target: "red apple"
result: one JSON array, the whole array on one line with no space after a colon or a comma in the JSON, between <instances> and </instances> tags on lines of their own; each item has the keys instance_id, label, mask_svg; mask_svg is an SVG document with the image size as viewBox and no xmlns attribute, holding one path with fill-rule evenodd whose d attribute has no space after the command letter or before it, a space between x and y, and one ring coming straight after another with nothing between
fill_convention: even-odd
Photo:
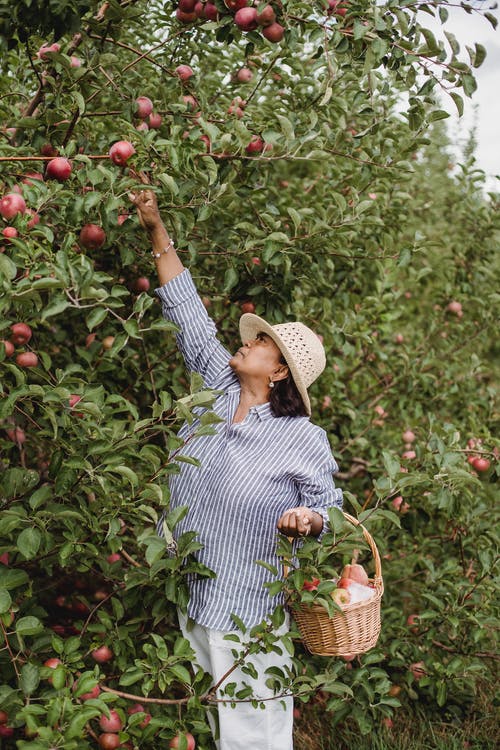
<instances>
[{"instance_id":1,"label":"red apple","mask_svg":"<svg viewBox=\"0 0 500 750\"><path fill-rule=\"evenodd\" d=\"M178 7L176 10L176 17L179 22L186 24L195 22L197 20L197 16L195 12L188 13L183 11Z\"/></svg>"},{"instance_id":2,"label":"red apple","mask_svg":"<svg viewBox=\"0 0 500 750\"><path fill-rule=\"evenodd\" d=\"M188 732L184 733L185 734L180 733L170 740L169 748L175 750L182 746L180 744L182 736L186 740L187 746L187 750L195 750L196 744L195 740L192 734Z\"/></svg>"},{"instance_id":3,"label":"red apple","mask_svg":"<svg viewBox=\"0 0 500 750\"><path fill-rule=\"evenodd\" d=\"M82 66L82 62L81 59L75 56L71 56L70 59L70 67L74 68L78 68Z\"/></svg>"},{"instance_id":4,"label":"red apple","mask_svg":"<svg viewBox=\"0 0 500 750\"><path fill-rule=\"evenodd\" d=\"M40 223L40 218L39 214L31 209L27 209L26 213L32 217L29 220L26 225L28 229L32 229L35 226Z\"/></svg>"},{"instance_id":5,"label":"red apple","mask_svg":"<svg viewBox=\"0 0 500 750\"><path fill-rule=\"evenodd\" d=\"M141 704L137 703L132 706L128 709L128 714L133 715L137 713L145 713L144 719L139 723L139 727L143 729L148 725L151 720L151 714L147 713L144 708Z\"/></svg>"},{"instance_id":6,"label":"red apple","mask_svg":"<svg viewBox=\"0 0 500 750\"><path fill-rule=\"evenodd\" d=\"M264 26L268 26L272 24L276 21L276 16L274 11L271 5L266 5L258 15L257 18L259 25Z\"/></svg>"},{"instance_id":7,"label":"red apple","mask_svg":"<svg viewBox=\"0 0 500 750\"><path fill-rule=\"evenodd\" d=\"M123 726L123 722L116 710L112 709L109 717L103 714L100 718L99 723L100 728L105 732L120 732Z\"/></svg>"},{"instance_id":8,"label":"red apple","mask_svg":"<svg viewBox=\"0 0 500 750\"><path fill-rule=\"evenodd\" d=\"M418 627L416 627L419 623L419 616L416 614L410 614L407 618L406 622L407 622L408 627L409 625L411 631L415 633L418 632Z\"/></svg>"},{"instance_id":9,"label":"red apple","mask_svg":"<svg viewBox=\"0 0 500 750\"><path fill-rule=\"evenodd\" d=\"M132 285L133 289L136 293L147 292L150 288L150 280L146 277L140 277L135 279Z\"/></svg>"},{"instance_id":10,"label":"red apple","mask_svg":"<svg viewBox=\"0 0 500 750\"><path fill-rule=\"evenodd\" d=\"M197 0L179 0L178 6L181 11L185 12L190 13L194 11Z\"/></svg>"},{"instance_id":11,"label":"red apple","mask_svg":"<svg viewBox=\"0 0 500 750\"><path fill-rule=\"evenodd\" d=\"M5 219L9 220L13 218L18 214L24 214L26 210L26 204L22 196L17 193L7 193L0 201L0 215Z\"/></svg>"},{"instance_id":12,"label":"red apple","mask_svg":"<svg viewBox=\"0 0 500 750\"><path fill-rule=\"evenodd\" d=\"M393 728L394 724L393 720L389 717L385 717L382 719L382 723L386 728L391 729Z\"/></svg>"},{"instance_id":13,"label":"red apple","mask_svg":"<svg viewBox=\"0 0 500 750\"><path fill-rule=\"evenodd\" d=\"M60 46L58 43L54 43L51 45L42 45L37 52L36 55L39 59L46 59L48 54L52 53L56 53L60 51Z\"/></svg>"},{"instance_id":14,"label":"red apple","mask_svg":"<svg viewBox=\"0 0 500 750\"><path fill-rule=\"evenodd\" d=\"M236 79L241 83L246 83L252 80L253 76L253 75L252 71L248 68L244 67L244 68L239 69L236 74Z\"/></svg>"},{"instance_id":15,"label":"red apple","mask_svg":"<svg viewBox=\"0 0 500 750\"><path fill-rule=\"evenodd\" d=\"M100 249L106 243L106 235L102 227L92 223L90 223L83 226L79 235L79 240L81 245L86 248L94 250Z\"/></svg>"},{"instance_id":16,"label":"red apple","mask_svg":"<svg viewBox=\"0 0 500 750\"><path fill-rule=\"evenodd\" d=\"M1 710L0 713L0 725L4 725L7 724L9 717L7 713L5 711Z\"/></svg>"},{"instance_id":17,"label":"red apple","mask_svg":"<svg viewBox=\"0 0 500 750\"><path fill-rule=\"evenodd\" d=\"M106 336L102 341L102 345L105 350L107 350L111 349L114 343L114 336L109 335L111 336Z\"/></svg>"},{"instance_id":18,"label":"red apple","mask_svg":"<svg viewBox=\"0 0 500 750\"><path fill-rule=\"evenodd\" d=\"M455 300L454 300L450 302L449 302L446 309L450 312L457 315L457 316L461 316L463 314L462 305L461 303Z\"/></svg>"},{"instance_id":19,"label":"red apple","mask_svg":"<svg viewBox=\"0 0 500 750\"><path fill-rule=\"evenodd\" d=\"M145 119L151 115L153 108L153 103L149 97L143 96L139 96L136 100L136 112L139 118Z\"/></svg>"},{"instance_id":20,"label":"red apple","mask_svg":"<svg viewBox=\"0 0 500 750\"><path fill-rule=\"evenodd\" d=\"M3 552L5 553L0 554L0 563L4 565L8 566L9 562L9 553L7 552Z\"/></svg>"},{"instance_id":21,"label":"red apple","mask_svg":"<svg viewBox=\"0 0 500 750\"><path fill-rule=\"evenodd\" d=\"M240 30L245 31L250 31L254 30L258 27L257 14L256 8L250 7L243 7L237 11L234 17L234 21Z\"/></svg>"},{"instance_id":22,"label":"red apple","mask_svg":"<svg viewBox=\"0 0 500 750\"><path fill-rule=\"evenodd\" d=\"M194 74L193 69L189 65L183 64L178 66L175 70L177 77L183 82L188 81Z\"/></svg>"},{"instance_id":23,"label":"red apple","mask_svg":"<svg viewBox=\"0 0 500 750\"><path fill-rule=\"evenodd\" d=\"M403 442L407 443L411 443L415 441L416 437L413 431L411 430L406 430L402 435Z\"/></svg>"},{"instance_id":24,"label":"red apple","mask_svg":"<svg viewBox=\"0 0 500 750\"><path fill-rule=\"evenodd\" d=\"M106 557L106 559L109 564L113 564L122 561L122 556L117 551L116 553L112 553Z\"/></svg>"},{"instance_id":25,"label":"red apple","mask_svg":"<svg viewBox=\"0 0 500 750\"><path fill-rule=\"evenodd\" d=\"M224 3L228 9L234 12L238 11L239 9L244 8L248 5L248 0L224 0Z\"/></svg>"},{"instance_id":26,"label":"red apple","mask_svg":"<svg viewBox=\"0 0 500 750\"><path fill-rule=\"evenodd\" d=\"M351 584L351 579L350 579L346 577L342 577L338 580L337 585L337 587L347 589Z\"/></svg>"},{"instance_id":27,"label":"red apple","mask_svg":"<svg viewBox=\"0 0 500 750\"><path fill-rule=\"evenodd\" d=\"M279 23L275 22L267 26L265 26L262 31L263 36L269 41L276 43L282 40L284 33L284 29Z\"/></svg>"},{"instance_id":28,"label":"red apple","mask_svg":"<svg viewBox=\"0 0 500 750\"><path fill-rule=\"evenodd\" d=\"M344 1L344 3L340 0L328 0L328 5L327 14L329 15L333 14L338 16L343 17L347 14L347 8Z\"/></svg>"},{"instance_id":29,"label":"red apple","mask_svg":"<svg viewBox=\"0 0 500 750\"><path fill-rule=\"evenodd\" d=\"M6 430L6 434L8 438L17 444L20 445L24 444L26 440L26 435L24 431L19 427L15 427L14 429L10 429Z\"/></svg>"},{"instance_id":30,"label":"red apple","mask_svg":"<svg viewBox=\"0 0 500 750\"><path fill-rule=\"evenodd\" d=\"M53 657L46 660L42 665L51 669L55 669L60 665L62 664L62 661L58 658ZM47 679L49 683L52 683L52 679L53 678L49 677Z\"/></svg>"},{"instance_id":31,"label":"red apple","mask_svg":"<svg viewBox=\"0 0 500 750\"><path fill-rule=\"evenodd\" d=\"M148 120L149 126L150 128L157 129L161 127L162 122L162 118L160 114L156 113L151 113L149 116Z\"/></svg>"},{"instance_id":32,"label":"red apple","mask_svg":"<svg viewBox=\"0 0 500 750\"><path fill-rule=\"evenodd\" d=\"M477 471L481 473L489 470L490 466L490 462L487 458L476 456L471 463L472 467Z\"/></svg>"},{"instance_id":33,"label":"red apple","mask_svg":"<svg viewBox=\"0 0 500 750\"><path fill-rule=\"evenodd\" d=\"M402 496L396 496L392 501L392 505L395 511L404 514L408 512L410 508L410 505L404 501Z\"/></svg>"},{"instance_id":34,"label":"red apple","mask_svg":"<svg viewBox=\"0 0 500 750\"><path fill-rule=\"evenodd\" d=\"M0 344L3 344L5 352L5 356L7 357L11 357L15 351L15 347L11 341L4 340L0 340Z\"/></svg>"},{"instance_id":35,"label":"red apple","mask_svg":"<svg viewBox=\"0 0 500 750\"><path fill-rule=\"evenodd\" d=\"M245 149L246 153L251 154L256 153L260 153L264 150L265 144L260 136L253 136L250 142Z\"/></svg>"},{"instance_id":36,"label":"red apple","mask_svg":"<svg viewBox=\"0 0 500 750\"><path fill-rule=\"evenodd\" d=\"M38 364L38 359L37 355L33 352L22 352L16 356L16 364L21 367L36 367Z\"/></svg>"},{"instance_id":37,"label":"red apple","mask_svg":"<svg viewBox=\"0 0 500 750\"><path fill-rule=\"evenodd\" d=\"M318 578L313 578L312 580L308 581L304 581L304 583L302 587L303 590L312 591L317 589L320 583L320 579Z\"/></svg>"},{"instance_id":38,"label":"red apple","mask_svg":"<svg viewBox=\"0 0 500 750\"><path fill-rule=\"evenodd\" d=\"M120 739L118 734L106 732L98 736L98 743L99 747L103 750L115 750L120 747L121 743Z\"/></svg>"},{"instance_id":39,"label":"red apple","mask_svg":"<svg viewBox=\"0 0 500 750\"><path fill-rule=\"evenodd\" d=\"M402 453L402 457L403 459L412 460L416 458L416 452L413 450L408 450Z\"/></svg>"},{"instance_id":40,"label":"red apple","mask_svg":"<svg viewBox=\"0 0 500 750\"><path fill-rule=\"evenodd\" d=\"M207 1L204 7L204 16L207 20L212 21L217 21L219 18L219 12L217 6L213 2Z\"/></svg>"},{"instance_id":41,"label":"red apple","mask_svg":"<svg viewBox=\"0 0 500 750\"><path fill-rule=\"evenodd\" d=\"M109 155L112 162L119 166L124 166L130 158L135 152L133 145L128 141L118 141L113 144L109 150Z\"/></svg>"},{"instance_id":42,"label":"red apple","mask_svg":"<svg viewBox=\"0 0 500 750\"><path fill-rule=\"evenodd\" d=\"M75 394L71 394L68 400L68 401L70 408L72 408L80 401L82 397L79 395Z\"/></svg>"},{"instance_id":43,"label":"red apple","mask_svg":"<svg viewBox=\"0 0 500 750\"><path fill-rule=\"evenodd\" d=\"M424 661L420 661L415 663L410 664L409 669L413 676L416 681L418 681L426 675L426 669Z\"/></svg>"},{"instance_id":44,"label":"red apple","mask_svg":"<svg viewBox=\"0 0 500 750\"><path fill-rule=\"evenodd\" d=\"M253 256L251 259L252 264L257 265L261 265L261 259L257 256Z\"/></svg>"},{"instance_id":45,"label":"red apple","mask_svg":"<svg viewBox=\"0 0 500 750\"><path fill-rule=\"evenodd\" d=\"M23 345L27 344L30 340L32 336L32 331L29 325L25 323L16 323L11 325L11 329L12 333L11 338L12 343L16 345Z\"/></svg>"},{"instance_id":46,"label":"red apple","mask_svg":"<svg viewBox=\"0 0 500 750\"><path fill-rule=\"evenodd\" d=\"M6 244L10 243L10 239L18 237L18 232L16 228L11 226L7 226L2 230L2 234L5 239Z\"/></svg>"},{"instance_id":47,"label":"red apple","mask_svg":"<svg viewBox=\"0 0 500 750\"><path fill-rule=\"evenodd\" d=\"M4 738L12 737L14 733L14 728L6 725L0 725L0 737L6 737Z\"/></svg>"},{"instance_id":48,"label":"red apple","mask_svg":"<svg viewBox=\"0 0 500 750\"><path fill-rule=\"evenodd\" d=\"M55 157L48 162L46 168L46 177L50 179L55 179L59 181L64 181L68 179L72 171L72 167L70 162L67 158L61 157Z\"/></svg>"},{"instance_id":49,"label":"red apple","mask_svg":"<svg viewBox=\"0 0 500 750\"><path fill-rule=\"evenodd\" d=\"M100 694L101 690L99 686L100 685L96 685L88 692L84 693L79 696L79 700L85 701L97 698ZM75 685L77 684L76 682Z\"/></svg>"},{"instance_id":50,"label":"red apple","mask_svg":"<svg viewBox=\"0 0 500 750\"><path fill-rule=\"evenodd\" d=\"M244 301L246 302L241 303L240 307L243 313L254 313L255 311L255 305L253 302L249 301Z\"/></svg>"},{"instance_id":51,"label":"red apple","mask_svg":"<svg viewBox=\"0 0 500 750\"><path fill-rule=\"evenodd\" d=\"M350 565L345 565L341 573L340 579L347 578L360 584L365 586L369 584L369 579L368 575L362 565L358 564L348 564Z\"/></svg>"},{"instance_id":52,"label":"red apple","mask_svg":"<svg viewBox=\"0 0 500 750\"><path fill-rule=\"evenodd\" d=\"M36 183L33 181L43 181L43 174L39 172L27 172L22 179L22 183L28 185L33 185Z\"/></svg>"},{"instance_id":53,"label":"red apple","mask_svg":"<svg viewBox=\"0 0 500 750\"><path fill-rule=\"evenodd\" d=\"M112 650L106 645L102 645L96 649L91 652L91 655L94 660L99 663L105 663L111 660L114 655Z\"/></svg>"},{"instance_id":54,"label":"red apple","mask_svg":"<svg viewBox=\"0 0 500 750\"><path fill-rule=\"evenodd\" d=\"M194 111L198 106L198 102L194 96L188 94L183 96L182 98L187 108L192 110Z\"/></svg>"}]
</instances>

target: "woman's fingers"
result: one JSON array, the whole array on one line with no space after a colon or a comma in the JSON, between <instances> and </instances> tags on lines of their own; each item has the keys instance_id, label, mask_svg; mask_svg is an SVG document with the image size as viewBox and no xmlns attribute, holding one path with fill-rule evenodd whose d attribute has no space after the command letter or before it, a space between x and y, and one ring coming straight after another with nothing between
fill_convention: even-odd
<instances>
[{"instance_id":1,"label":"woman's fingers","mask_svg":"<svg viewBox=\"0 0 500 750\"><path fill-rule=\"evenodd\" d=\"M305 508L294 508L285 512L278 522L278 529L286 534L296 536L308 535L311 532L312 522L309 509Z\"/></svg>"}]
</instances>

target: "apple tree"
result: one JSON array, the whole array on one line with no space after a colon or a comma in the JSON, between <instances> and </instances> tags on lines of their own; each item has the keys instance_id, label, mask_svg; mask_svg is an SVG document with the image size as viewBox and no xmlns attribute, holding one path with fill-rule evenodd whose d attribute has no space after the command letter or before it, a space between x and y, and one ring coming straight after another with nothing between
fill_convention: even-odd
<instances>
[{"instance_id":1,"label":"apple tree","mask_svg":"<svg viewBox=\"0 0 500 750\"><path fill-rule=\"evenodd\" d=\"M186 605L186 574L212 575L196 562L196 530L183 536L170 556L154 527L165 509L167 538L180 517L169 511L168 477L184 459L178 428L196 406L208 406L200 433L213 429L212 395L187 376L176 352L174 327L161 319L148 244L127 195L145 183L156 191L163 216L227 345L236 347L238 315L251 309L275 322L299 318L322 334L330 364L312 391L314 419L326 429L341 467L337 480L345 491L346 509L364 521L380 547L385 585L382 632L377 648L350 661L313 657L295 640L297 675L283 686L305 703L320 694L336 724L353 723L365 734L405 702L462 717L478 680L492 680L495 545L493 489L499 451L492 434L495 260L498 255L498 195L486 195L470 147L456 165L449 153L442 96L451 97L459 111L475 88L474 72L487 54L480 44L464 49L448 31L442 41L426 27L426 14L438 18L446 32L448 4L316 0L171 2L64 0L0 3L1 78L0 83L0 209L2 240L0 259L0 503L1 734L12 748L156 747L180 734L193 734L200 748L212 748L204 709L213 697L209 676L191 671L191 651L177 628L176 607ZM306 545L302 562L307 573L322 575L315 549ZM348 561L348 549L328 536L340 565ZM260 628L258 638L272 648L272 636Z\"/></svg>"}]
</instances>

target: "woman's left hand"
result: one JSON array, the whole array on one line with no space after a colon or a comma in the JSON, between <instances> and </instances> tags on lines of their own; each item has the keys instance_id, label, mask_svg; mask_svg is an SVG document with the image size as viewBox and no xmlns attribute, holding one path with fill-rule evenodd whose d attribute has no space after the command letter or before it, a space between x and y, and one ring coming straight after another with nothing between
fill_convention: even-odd
<instances>
[{"instance_id":1,"label":"woman's left hand","mask_svg":"<svg viewBox=\"0 0 500 750\"><path fill-rule=\"evenodd\" d=\"M282 515L277 524L278 530L286 536L297 537L311 535L317 535L321 532L323 524L323 519L319 514L304 506L289 509Z\"/></svg>"}]
</instances>

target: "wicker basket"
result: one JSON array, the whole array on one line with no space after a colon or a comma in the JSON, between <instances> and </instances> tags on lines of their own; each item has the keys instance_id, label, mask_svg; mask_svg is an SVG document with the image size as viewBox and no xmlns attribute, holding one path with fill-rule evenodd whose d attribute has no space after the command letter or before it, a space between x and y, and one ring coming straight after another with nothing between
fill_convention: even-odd
<instances>
[{"instance_id":1,"label":"wicker basket","mask_svg":"<svg viewBox=\"0 0 500 750\"><path fill-rule=\"evenodd\" d=\"M356 518L344 513L345 518L354 525L360 527L373 555L375 563L375 576L369 581L374 587L374 596L369 600L345 605L331 617L323 606L319 604L291 603L289 607L292 615L296 622L304 644L310 653L325 656L346 656L363 653L376 645L381 629L381 599L384 591L379 552L372 537L366 529Z\"/></svg>"}]
</instances>

